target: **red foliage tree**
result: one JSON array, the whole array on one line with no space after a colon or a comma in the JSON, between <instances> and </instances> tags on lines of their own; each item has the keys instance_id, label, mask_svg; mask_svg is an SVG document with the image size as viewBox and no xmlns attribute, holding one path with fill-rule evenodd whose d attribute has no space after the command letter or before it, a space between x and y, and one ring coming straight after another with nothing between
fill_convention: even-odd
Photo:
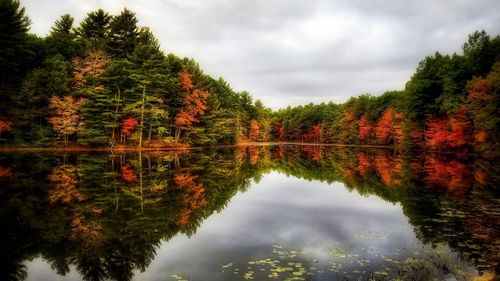
<instances>
[{"instance_id":1,"label":"red foliage tree","mask_svg":"<svg viewBox=\"0 0 500 281\"><path fill-rule=\"evenodd\" d=\"M184 93L183 103L183 107L175 117L174 120L174 125L176 129L175 136L175 140L178 140L182 131L187 131L191 129L194 123L198 123L199 121L196 117L203 114L207 108L207 99L209 95L208 91L199 90L194 87L191 77L190 73L186 71L182 71L180 74L181 84L182 89Z\"/></svg>"},{"instance_id":2,"label":"red foliage tree","mask_svg":"<svg viewBox=\"0 0 500 281\"><path fill-rule=\"evenodd\" d=\"M375 134L376 138L379 143L386 144L390 141L391 137L392 129L393 109L392 108L388 108L382 115L379 119L376 125L375 130Z\"/></svg>"},{"instance_id":3,"label":"red foliage tree","mask_svg":"<svg viewBox=\"0 0 500 281\"><path fill-rule=\"evenodd\" d=\"M359 121L358 136L359 139L365 141L369 138L370 138L373 133L373 125L367 120L365 115L361 116L361 117Z\"/></svg>"},{"instance_id":4,"label":"red foliage tree","mask_svg":"<svg viewBox=\"0 0 500 281\"><path fill-rule=\"evenodd\" d=\"M468 135L469 137L470 123L468 117L466 116L465 109L461 108L449 119L449 123L450 131L447 137L447 141L449 146L453 148L460 147L468 143L469 141Z\"/></svg>"},{"instance_id":5,"label":"red foliage tree","mask_svg":"<svg viewBox=\"0 0 500 281\"><path fill-rule=\"evenodd\" d=\"M280 141L285 139L285 130L282 125L282 124L278 122L278 123L275 124L274 132L275 134L275 138Z\"/></svg>"},{"instance_id":6,"label":"red foliage tree","mask_svg":"<svg viewBox=\"0 0 500 281\"><path fill-rule=\"evenodd\" d=\"M305 132L303 136L303 140L306 142L315 142L319 143L321 141L322 131L321 125L317 124L318 125L313 125L309 130Z\"/></svg>"},{"instance_id":7,"label":"red foliage tree","mask_svg":"<svg viewBox=\"0 0 500 281\"><path fill-rule=\"evenodd\" d=\"M450 117L432 118L428 119L426 122L425 138L427 146L432 149L455 148L461 147L468 143L469 137L470 123L463 108L462 108Z\"/></svg>"},{"instance_id":8,"label":"red foliage tree","mask_svg":"<svg viewBox=\"0 0 500 281\"><path fill-rule=\"evenodd\" d=\"M132 117L128 117L122 121L121 128L121 134L124 136L129 136L131 135L138 124L138 121Z\"/></svg>"}]
</instances>

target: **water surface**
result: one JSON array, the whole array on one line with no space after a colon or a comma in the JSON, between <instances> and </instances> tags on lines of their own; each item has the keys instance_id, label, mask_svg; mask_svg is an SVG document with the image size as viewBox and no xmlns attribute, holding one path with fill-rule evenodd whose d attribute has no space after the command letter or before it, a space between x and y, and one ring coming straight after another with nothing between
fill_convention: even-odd
<instances>
[{"instance_id":1,"label":"water surface","mask_svg":"<svg viewBox=\"0 0 500 281\"><path fill-rule=\"evenodd\" d=\"M495 162L469 156L425 154L404 155L388 150L343 149L317 146L271 146L233 148L177 154L166 153L110 155L106 154L34 154L0 155L0 216L3 228L1 248L7 259L1 271L14 280L336 280L492 280L498 274L500 206L498 183L498 169Z\"/></svg>"}]
</instances>

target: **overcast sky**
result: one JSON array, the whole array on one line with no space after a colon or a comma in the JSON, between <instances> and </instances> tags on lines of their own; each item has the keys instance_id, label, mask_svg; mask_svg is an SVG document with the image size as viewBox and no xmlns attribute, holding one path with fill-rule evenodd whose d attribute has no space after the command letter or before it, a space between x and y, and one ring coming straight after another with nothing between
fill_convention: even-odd
<instances>
[{"instance_id":1,"label":"overcast sky","mask_svg":"<svg viewBox=\"0 0 500 281\"><path fill-rule=\"evenodd\" d=\"M62 14L71 13L79 23L89 11L102 8L114 14L126 7L136 12L140 25L149 26L160 41L163 51L194 58L206 72L215 78L222 76L237 91L248 90L255 99L261 99L266 105L274 109L286 106L325 101L344 102L350 97L365 93L378 95L387 90L402 89L421 59L438 51L445 53L461 52L461 47L468 34L476 30L484 29L491 34L500 34L500 1L496 0L386 0L154 0L141 1L123 0L21 0L32 21L31 31L40 35L47 34L54 21Z\"/></svg>"}]
</instances>

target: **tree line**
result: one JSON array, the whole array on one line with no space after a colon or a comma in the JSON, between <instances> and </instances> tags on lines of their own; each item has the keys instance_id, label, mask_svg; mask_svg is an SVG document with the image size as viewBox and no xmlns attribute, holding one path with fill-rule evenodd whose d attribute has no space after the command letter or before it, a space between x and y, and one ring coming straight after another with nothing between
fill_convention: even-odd
<instances>
[{"instance_id":1,"label":"tree line","mask_svg":"<svg viewBox=\"0 0 500 281\"><path fill-rule=\"evenodd\" d=\"M205 145L236 142L240 138L249 137L251 122L263 108L262 103L254 100L247 92L235 92L223 78L215 79L204 73L195 61L162 52L158 41L147 27L140 26L134 12L124 8L118 15L112 15L101 9L88 13L79 25L75 25L73 16L66 14L61 16L54 24L48 36L41 37L28 33L30 22L19 2L14 0L1 1L0 64L0 142L18 145L37 145L74 144L96 146L135 145L140 146L160 146L182 143Z\"/></svg>"},{"instance_id":2,"label":"tree line","mask_svg":"<svg viewBox=\"0 0 500 281\"><path fill-rule=\"evenodd\" d=\"M463 150L498 154L499 127L500 51L500 36L489 36L484 30L470 34L461 54L445 55L436 53L420 62L415 73L402 91L389 91L379 96L367 94L352 98L341 104L330 103L310 104L272 111L259 100L254 101L247 91L237 92L222 78L215 79L206 74L194 60L162 52L158 41L147 27L139 26L136 14L126 8L116 15L112 15L101 9L91 12L76 26L71 15L63 15L54 24L48 36L40 37L29 33L30 20L17 0L3 0L1 4L0 63L0 143L19 145L42 145L73 144L93 146L164 146L180 144L204 145L229 144L241 141L289 141L370 145L387 145L405 149L418 148L437 150Z\"/></svg>"},{"instance_id":3,"label":"tree line","mask_svg":"<svg viewBox=\"0 0 500 281\"><path fill-rule=\"evenodd\" d=\"M499 108L500 102L500 36L491 37L484 31L478 31L468 36L468 40L463 46L463 54L443 55L437 52L421 61L412 77L402 91L388 91L378 97L367 94L351 98L343 104L328 103L303 105L279 110L273 114L273 135L275 139L306 142L355 144L388 145L406 149L415 147L436 150L463 150L498 154L498 149L500 122Z\"/></svg>"}]
</instances>

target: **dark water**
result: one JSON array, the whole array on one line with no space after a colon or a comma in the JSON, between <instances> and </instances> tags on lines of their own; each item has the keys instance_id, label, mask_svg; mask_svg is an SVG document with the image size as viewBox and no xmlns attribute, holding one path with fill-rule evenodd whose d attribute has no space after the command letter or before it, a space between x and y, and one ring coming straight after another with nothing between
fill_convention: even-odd
<instances>
[{"instance_id":1,"label":"dark water","mask_svg":"<svg viewBox=\"0 0 500 281\"><path fill-rule=\"evenodd\" d=\"M498 162L467 156L426 154L404 155L389 150L368 150L305 146L270 146L213 150L186 154L150 153L117 155L101 154L0 154L0 249L2 257L0 280L394 280L498 280L500 258L500 195Z\"/></svg>"}]
</instances>

